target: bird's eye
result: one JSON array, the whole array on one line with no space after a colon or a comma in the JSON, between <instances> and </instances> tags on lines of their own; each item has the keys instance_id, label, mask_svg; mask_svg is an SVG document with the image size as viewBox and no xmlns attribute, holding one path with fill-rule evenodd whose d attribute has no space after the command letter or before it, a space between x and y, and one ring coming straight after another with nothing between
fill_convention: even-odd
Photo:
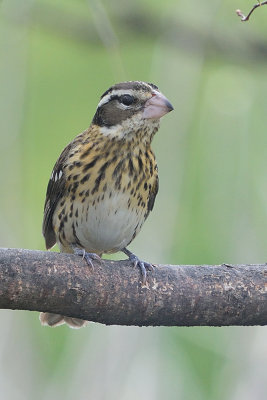
<instances>
[{"instance_id":1,"label":"bird's eye","mask_svg":"<svg viewBox=\"0 0 267 400\"><path fill-rule=\"evenodd\" d=\"M120 95L119 100L120 102L125 105L128 106L132 104L133 104L134 100L134 97L130 95L126 94L121 96Z\"/></svg>"}]
</instances>

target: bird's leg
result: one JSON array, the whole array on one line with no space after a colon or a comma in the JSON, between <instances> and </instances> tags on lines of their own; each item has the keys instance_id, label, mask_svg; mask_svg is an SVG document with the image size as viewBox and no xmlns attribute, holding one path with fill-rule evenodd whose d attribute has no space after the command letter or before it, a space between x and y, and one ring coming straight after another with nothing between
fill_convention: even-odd
<instances>
[{"instance_id":1,"label":"bird's leg","mask_svg":"<svg viewBox=\"0 0 267 400\"><path fill-rule=\"evenodd\" d=\"M147 270L153 271L154 270L154 266L152 264L141 260L134 254L126 248L123 248L121 251L125 253L129 258L129 260L136 268L136 266L140 268L141 273L142 277L142 283L145 284L146 284L147 278Z\"/></svg>"},{"instance_id":2,"label":"bird's leg","mask_svg":"<svg viewBox=\"0 0 267 400\"><path fill-rule=\"evenodd\" d=\"M102 261L100 256L95 253L91 253L87 252L83 249L73 246L73 250L74 254L79 256L86 260L87 264L94 270L94 268L93 261L97 260L95 261L101 262Z\"/></svg>"}]
</instances>

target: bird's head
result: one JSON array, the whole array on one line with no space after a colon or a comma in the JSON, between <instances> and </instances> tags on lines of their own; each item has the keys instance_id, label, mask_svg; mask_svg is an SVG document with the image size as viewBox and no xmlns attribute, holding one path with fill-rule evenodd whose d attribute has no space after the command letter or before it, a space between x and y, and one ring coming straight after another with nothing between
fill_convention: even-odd
<instances>
[{"instance_id":1,"label":"bird's head","mask_svg":"<svg viewBox=\"0 0 267 400\"><path fill-rule=\"evenodd\" d=\"M162 116L174 109L166 97L161 93L156 85L138 81L130 81L117 84L108 89L102 96L98 105L92 124L97 125L104 136L114 137L120 140L127 140L132 141L138 138L142 141L151 142L153 136L159 127L159 121Z\"/></svg>"}]
</instances>

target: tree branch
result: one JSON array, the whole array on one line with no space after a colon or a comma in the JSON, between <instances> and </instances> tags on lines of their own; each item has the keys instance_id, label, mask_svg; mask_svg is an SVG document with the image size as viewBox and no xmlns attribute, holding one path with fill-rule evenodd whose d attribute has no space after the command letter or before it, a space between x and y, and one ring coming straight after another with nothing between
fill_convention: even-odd
<instances>
[{"instance_id":1,"label":"tree branch","mask_svg":"<svg viewBox=\"0 0 267 400\"><path fill-rule=\"evenodd\" d=\"M267 325L267 264L260 265L176 266L166 265L156 266L154 272L149 272L147 286L142 287L139 269L131 267L128 261L104 261L100 264L95 263L94 270L90 269L84 260L71 254L15 249L0 249L0 308L41 311L47 311L107 324L149 326L190 326L262 325Z\"/></svg>"},{"instance_id":2,"label":"tree branch","mask_svg":"<svg viewBox=\"0 0 267 400\"><path fill-rule=\"evenodd\" d=\"M248 21L250 17L255 10L257 8L267 4L267 1L259 1L258 3L254 5L246 17L244 14L240 11L242 10L237 9L236 12L236 13L240 18L241 16L241 21L244 22L244 21Z\"/></svg>"}]
</instances>

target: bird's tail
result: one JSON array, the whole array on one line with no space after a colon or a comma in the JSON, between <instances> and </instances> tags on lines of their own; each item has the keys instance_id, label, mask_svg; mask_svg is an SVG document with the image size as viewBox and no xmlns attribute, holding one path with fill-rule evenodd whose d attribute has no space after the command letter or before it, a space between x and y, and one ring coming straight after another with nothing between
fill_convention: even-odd
<instances>
[{"instance_id":1,"label":"bird's tail","mask_svg":"<svg viewBox=\"0 0 267 400\"><path fill-rule=\"evenodd\" d=\"M90 322L88 321L77 318L74 318L63 316L59 314L50 313L46 312L47 313L41 312L39 318L42 325L45 326L56 327L61 325L65 323L70 327L76 329L78 329L85 326Z\"/></svg>"}]
</instances>

